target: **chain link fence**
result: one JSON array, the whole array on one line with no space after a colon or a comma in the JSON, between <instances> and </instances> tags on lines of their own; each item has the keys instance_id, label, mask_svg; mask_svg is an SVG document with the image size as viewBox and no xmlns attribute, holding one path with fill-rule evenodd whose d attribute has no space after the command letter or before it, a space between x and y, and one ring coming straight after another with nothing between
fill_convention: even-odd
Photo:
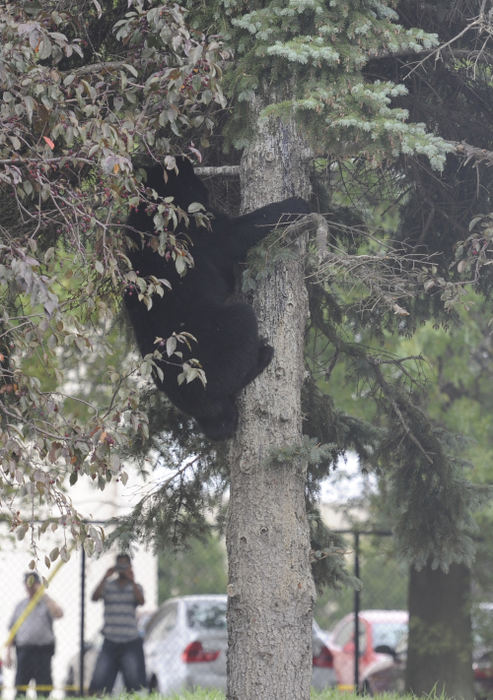
<instances>
[{"instance_id":1,"label":"chain link fence","mask_svg":"<svg viewBox=\"0 0 493 700\"><path fill-rule=\"evenodd\" d=\"M346 544L348 568L363 582L360 591L348 588L338 591L328 590L316 603L315 618L322 631L321 639L328 640L326 630L335 630L334 639L341 651L325 675L318 669L320 682L349 688L354 687L354 678L364 678L375 647L394 649L406 631L407 607L407 569L395 559L392 537L386 532L356 532L349 530L341 532ZM47 593L63 608L64 616L54 622L56 646L52 664L53 686L52 696L56 698L87 693L96 656L102 641L101 632L104 604L91 602L91 595L109 567L113 566L117 550L108 552L97 558L87 557L79 550L72 552L69 561L58 567L56 563L47 568L43 561L54 546L61 546L60 536L54 534L42 540L37 555L39 573L49 581ZM160 603L172 596L187 594L220 594L206 609L196 605L185 613L195 624L207 626L216 632L218 649L192 647L185 637L179 641L181 657L190 660L207 659L215 662L214 655L220 648L223 660L226 654L225 590L226 562L223 544L216 541L213 546L203 544L186 552L170 553L157 557L144 549L137 549L131 554L136 581L143 586L146 602L139 610L141 631ZM0 627L5 645L8 640L8 626L16 604L25 597L24 576L32 556L29 542L18 541L9 534L7 523L1 523L0 528L1 543L0 562L3 572L0 589L3 604L0 609ZM162 637L178 619L178 608L169 605L157 619L153 619L150 640ZM14 670L3 666L3 698L10 700L15 696ZM189 668L203 670L212 664L190 664ZM154 675L154 684L159 688L158 670ZM121 679L117 679L115 690L122 689ZM217 672L225 675L225 663ZM222 685L226 680L222 676L217 684Z\"/></svg>"},{"instance_id":2,"label":"chain link fence","mask_svg":"<svg viewBox=\"0 0 493 700\"><path fill-rule=\"evenodd\" d=\"M408 616L407 609L408 580L409 576L408 567L396 557L392 533L385 531L348 530L337 530L345 544L347 569L362 583L359 589L348 587L338 591L327 590L316 603L315 616L319 624L328 631L327 640L332 657L336 685L343 690L363 689L371 693L403 689Z\"/></svg>"},{"instance_id":3,"label":"chain link fence","mask_svg":"<svg viewBox=\"0 0 493 700\"><path fill-rule=\"evenodd\" d=\"M54 621L55 651L52 661L53 697L60 698L70 693L79 695L81 687L86 689L90 680L89 673L100 641L103 616L103 602L91 602L91 594L110 566L114 565L117 550L106 552L98 558L86 557L81 550L74 550L67 562L59 565L58 561L47 567L44 561L54 547L64 546L63 535L46 532L37 547L36 556L37 570L41 576L49 581L46 592L63 610L63 617ZM8 523L0 523L0 565L2 573L0 581L0 594L2 602L0 609L0 632L2 636L2 696L7 700L11 700L15 695L15 668L7 668L5 661L7 644L9 640L9 626L16 604L27 596L23 575L29 571L29 563L33 558L31 542L27 533L26 540L18 541L9 532ZM139 611L142 620L157 608L158 602L157 556L142 548L136 548L132 552L132 563L136 580L144 588L145 604ZM85 662L82 667L80 649L87 649ZM28 691L28 696L35 694Z\"/></svg>"}]
</instances>

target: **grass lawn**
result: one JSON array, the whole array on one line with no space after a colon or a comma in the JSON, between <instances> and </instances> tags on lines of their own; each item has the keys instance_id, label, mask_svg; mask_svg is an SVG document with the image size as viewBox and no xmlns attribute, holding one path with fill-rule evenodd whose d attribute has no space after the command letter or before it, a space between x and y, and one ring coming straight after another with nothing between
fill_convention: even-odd
<instances>
[{"instance_id":1,"label":"grass lawn","mask_svg":"<svg viewBox=\"0 0 493 700\"><path fill-rule=\"evenodd\" d=\"M167 700L225 700L225 695L221 691L211 690L197 690L193 692L185 692L171 696L167 696ZM330 689L323 691L312 691L311 700L361 700L362 696L346 691L340 691L336 689ZM163 696L156 694L151 694L144 696L138 694L129 694L123 693L120 695L115 695L111 696L111 700L141 700L145 697L151 700L163 700ZM408 696L389 693L383 695L377 696L385 700L417 700L416 696ZM425 700L447 700L443 695L430 694ZM110 695L107 699L110 700Z\"/></svg>"}]
</instances>

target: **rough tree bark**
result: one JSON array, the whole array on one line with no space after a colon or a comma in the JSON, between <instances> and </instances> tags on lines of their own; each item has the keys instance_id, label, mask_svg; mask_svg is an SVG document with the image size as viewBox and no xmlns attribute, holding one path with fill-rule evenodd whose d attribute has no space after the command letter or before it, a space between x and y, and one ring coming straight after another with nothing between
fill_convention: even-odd
<instances>
[{"instance_id":1,"label":"rough tree bark","mask_svg":"<svg viewBox=\"0 0 493 700\"><path fill-rule=\"evenodd\" d=\"M447 574L439 569L432 569L430 564L421 570L411 568L409 586L409 606L410 622L406 679L406 690L418 696L425 695L435 690L438 697L443 693L445 697L470 700L474 697L471 650L470 587L470 570L464 565L453 564Z\"/></svg>"},{"instance_id":2,"label":"rough tree bark","mask_svg":"<svg viewBox=\"0 0 493 700\"><path fill-rule=\"evenodd\" d=\"M304 253L306 239L292 243L293 259L268 262L268 275L258 281L253 303L259 318L260 331L274 347L275 355L270 365L246 390L240 401L240 425L231 450L231 484L227 531L229 570L229 605L228 700L302 700L309 699L312 663L311 641L312 612L314 592L310 564L310 548L304 496L306 465L304 458L294 453L302 440L300 398L304 372L303 353L305 324L308 314L307 296L304 281ZM240 173L244 211L294 195L309 197L309 151L293 125L271 120L256 123L254 140L243 156ZM270 456L281 448L286 448L285 457L272 464Z\"/></svg>"}]
</instances>

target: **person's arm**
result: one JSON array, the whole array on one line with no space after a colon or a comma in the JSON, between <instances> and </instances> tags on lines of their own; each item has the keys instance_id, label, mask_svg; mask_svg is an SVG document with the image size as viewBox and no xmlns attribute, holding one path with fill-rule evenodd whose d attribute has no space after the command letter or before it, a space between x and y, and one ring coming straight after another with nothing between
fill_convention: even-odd
<instances>
[{"instance_id":1,"label":"person's arm","mask_svg":"<svg viewBox=\"0 0 493 700\"><path fill-rule=\"evenodd\" d=\"M63 617L63 609L50 597L45 593L40 599L40 600L44 601L49 613L53 619L57 619ZM35 593L39 591L42 584L38 583L33 585Z\"/></svg>"},{"instance_id":2,"label":"person's arm","mask_svg":"<svg viewBox=\"0 0 493 700\"><path fill-rule=\"evenodd\" d=\"M13 666L14 662L15 634L13 637L10 632L19 616L19 605L17 605L8 624L9 634L8 641L6 647L6 653L5 664L7 668L11 668Z\"/></svg>"},{"instance_id":3,"label":"person's arm","mask_svg":"<svg viewBox=\"0 0 493 700\"><path fill-rule=\"evenodd\" d=\"M8 669L12 667L14 662L13 659L13 649L14 645L13 641L9 642L9 643L6 648L6 652L5 665Z\"/></svg>"},{"instance_id":4,"label":"person's arm","mask_svg":"<svg viewBox=\"0 0 493 700\"><path fill-rule=\"evenodd\" d=\"M135 599L138 605L142 605L145 603L145 599L142 587L134 581L134 574L131 566L125 570L125 575L130 582L132 583Z\"/></svg>"},{"instance_id":5,"label":"person's arm","mask_svg":"<svg viewBox=\"0 0 493 700\"><path fill-rule=\"evenodd\" d=\"M45 603L53 619L57 619L63 617L64 612L60 605L59 605L51 598L46 594L45 594L42 599Z\"/></svg>"},{"instance_id":6,"label":"person's arm","mask_svg":"<svg viewBox=\"0 0 493 700\"><path fill-rule=\"evenodd\" d=\"M94 590L92 596L92 601L96 602L102 598L104 590L105 581L115 573L115 567L110 567L107 571L102 579Z\"/></svg>"},{"instance_id":7,"label":"person's arm","mask_svg":"<svg viewBox=\"0 0 493 700\"><path fill-rule=\"evenodd\" d=\"M145 601L145 599L142 586L141 586L134 581L133 584L135 598L138 605L144 605Z\"/></svg>"}]
</instances>

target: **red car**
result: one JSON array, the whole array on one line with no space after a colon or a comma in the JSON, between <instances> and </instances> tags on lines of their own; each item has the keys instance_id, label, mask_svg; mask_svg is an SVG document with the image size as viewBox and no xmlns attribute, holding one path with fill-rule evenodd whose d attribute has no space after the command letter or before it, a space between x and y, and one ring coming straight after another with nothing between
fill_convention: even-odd
<instances>
[{"instance_id":1,"label":"red car","mask_svg":"<svg viewBox=\"0 0 493 700\"><path fill-rule=\"evenodd\" d=\"M482 602L474 605L472 609L473 647L473 661L474 695L477 700L487 700L493 698L493 603ZM407 658L407 634L401 638L395 649L393 657L386 657L382 655L382 659L378 664L373 664L366 674L364 682L366 688L373 694L385 692L403 692L405 684L405 673Z\"/></svg>"},{"instance_id":2,"label":"red car","mask_svg":"<svg viewBox=\"0 0 493 700\"><path fill-rule=\"evenodd\" d=\"M371 675L374 670L393 661L396 649L400 641L407 636L408 618L408 611L396 610L362 610L359 615L359 678L358 689L372 693L381 690L372 687ZM350 613L343 618L333 629L329 634L327 645L331 653L338 686L341 689L354 690L354 614Z\"/></svg>"}]
</instances>

